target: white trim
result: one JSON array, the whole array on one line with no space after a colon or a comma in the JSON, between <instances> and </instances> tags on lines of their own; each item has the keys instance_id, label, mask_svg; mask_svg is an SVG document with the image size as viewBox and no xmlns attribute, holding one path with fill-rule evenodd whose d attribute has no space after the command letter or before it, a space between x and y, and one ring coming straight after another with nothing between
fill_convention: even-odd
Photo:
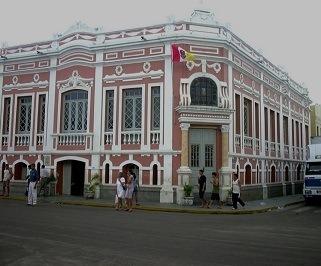
<instances>
[{"instance_id":1,"label":"white trim","mask_svg":"<svg viewBox=\"0 0 321 266\"><path fill-rule=\"evenodd\" d=\"M114 166L113 165L111 161L110 160L110 156L108 155L105 160L102 165L102 185L111 184L112 184L112 170ZM106 164L109 164L109 181L107 184L105 181L106 176L105 175L105 170Z\"/></svg>"},{"instance_id":2,"label":"white trim","mask_svg":"<svg viewBox=\"0 0 321 266\"><path fill-rule=\"evenodd\" d=\"M115 121L116 123L116 113L117 109L115 95L117 88L116 86L111 86L113 87L103 87L103 94L102 98L103 102L102 109L102 117L101 138L101 145L103 148L105 144L104 137L105 132L106 133L105 128L106 130L106 111L107 113L106 106L106 95L107 91L113 91L113 140L112 145L115 145L116 127Z\"/></svg>"},{"instance_id":3,"label":"white trim","mask_svg":"<svg viewBox=\"0 0 321 266\"><path fill-rule=\"evenodd\" d=\"M27 161L23 159L22 160L20 155L20 158L18 160L14 161L14 162L11 167L12 167L13 179L13 180L18 181L26 181L24 180L15 180L15 165L21 162L25 164L27 168L27 172L28 170L28 165L31 164Z\"/></svg>"}]
</instances>

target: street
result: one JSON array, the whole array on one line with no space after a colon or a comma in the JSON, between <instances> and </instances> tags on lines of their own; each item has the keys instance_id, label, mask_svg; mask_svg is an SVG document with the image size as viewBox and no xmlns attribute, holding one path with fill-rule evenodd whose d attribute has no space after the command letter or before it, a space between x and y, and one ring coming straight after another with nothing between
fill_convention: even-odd
<instances>
[{"instance_id":1,"label":"street","mask_svg":"<svg viewBox=\"0 0 321 266\"><path fill-rule=\"evenodd\" d=\"M301 204L261 214L241 215L203 215L136 211L132 213L120 212L107 208L96 208L80 206L68 206L49 203L42 203L35 207L27 207L22 201L0 200L0 265L252 265L318 265L321 260L321 206L305 206Z\"/></svg>"}]
</instances>

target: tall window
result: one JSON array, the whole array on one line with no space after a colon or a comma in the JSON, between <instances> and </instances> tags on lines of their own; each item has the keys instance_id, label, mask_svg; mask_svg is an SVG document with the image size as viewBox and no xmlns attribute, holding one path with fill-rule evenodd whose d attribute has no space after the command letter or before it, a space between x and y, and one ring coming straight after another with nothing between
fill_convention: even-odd
<instances>
[{"instance_id":1,"label":"tall window","mask_svg":"<svg viewBox=\"0 0 321 266\"><path fill-rule=\"evenodd\" d=\"M251 101L244 99L243 116L244 136L250 136L250 122L251 124L250 117Z\"/></svg>"},{"instance_id":2,"label":"tall window","mask_svg":"<svg viewBox=\"0 0 321 266\"><path fill-rule=\"evenodd\" d=\"M113 129L113 118L114 100L114 91L110 90L106 91L106 102L105 113L106 111L105 120L105 130L106 132L114 130Z\"/></svg>"},{"instance_id":3,"label":"tall window","mask_svg":"<svg viewBox=\"0 0 321 266\"><path fill-rule=\"evenodd\" d=\"M152 130L156 130L160 129L160 87L158 86L156 87L152 87L151 96L152 119L151 123L152 127Z\"/></svg>"},{"instance_id":4,"label":"tall window","mask_svg":"<svg viewBox=\"0 0 321 266\"><path fill-rule=\"evenodd\" d=\"M157 185L158 175L158 167L155 163L153 166L153 185Z\"/></svg>"},{"instance_id":5,"label":"tall window","mask_svg":"<svg viewBox=\"0 0 321 266\"><path fill-rule=\"evenodd\" d=\"M5 98L4 101L4 106L3 123L3 129L2 131L4 135L9 134L10 118L10 111L11 99L9 98Z\"/></svg>"},{"instance_id":6,"label":"tall window","mask_svg":"<svg viewBox=\"0 0 321 266\"><path fill-rule=\"evenodd\" d=\"M46 96L47 95L40 95L39 98L39 104L38 115L39 119L38 120L38 133L42 133L44 132L45 124L46 104L45 106Z\"/></svg>"},{"instance_id":7,"label":"tall window","mask_svg":"<svg viewBox=\"0 0 321 266\"><path fill-rule=\"evenodd\" d=\"M87 91L79 90L72 90L74 91L67 92L63 94L63 132L83 132L87 130L87 119L88 99L88 95Z\"/></svg>"},{"instance_id":8,"label":"tall window","mask_svg":"<svg viewBox=\"0 0 321 266\"><path fill-rule=\"evenodd\" d=\"M141 128L142 116L142 92L141 88L135 88L133 89L128 89L124 90L123 97L123 128L126 130L140 130Z\"/></svg>"},{"instance_id":9,"label":"tall window","mask_svg":"<svg viewBox=\"0 0 321 266\"><path fill-rule=\"evenodd\" d=\"M191 97L191 105L212 106L217 106L217 87L214 81L209 78L204 77L200 77L195 79L192 81L190 89Z\"/></svg>"},{"instance_id":10,"label":"tall window","mask_svg":"<svg viewBox=\"0 0 321 266\"><path fill-rule=\"evenodd\" d=\"M213 157L214 151L214 145L210 144L206 144L205 147L205 167L213 167L213 163L214 159Z\"/></svg>"},{"instance_id":11,"label":"tall window","mask_svg":"<svg viewBox=\"0 0 321 266\"><path fill-rule=\"evenodd\" d=\"M245 184L251 184L252 178L252 170L250 165L246 165L245 170Z\"/></svg>"},{"instance_id":12,"label":"tall window","mask_svg":"<svg viewBox=\"0 0 321 266\"><path fill-rule=\"evenodd\" d=\"M29 133L31 128L31 121L32 101L32 97L30 96L26 97L19 97L18 100L18 133L22 133L21 134L25 133Z\"/></svg>"},{"instance_id":13,"label":"tall window","mask_svg":"<svg viewBox=\"0 0 321 266\"><path fill-rule=\"evenodd\" d=\"M289 144L288 135L289 135L288 132L288 118L285 116L283 116L283 130L284 144L287 145Z\"/></svg>"}]
</instances>

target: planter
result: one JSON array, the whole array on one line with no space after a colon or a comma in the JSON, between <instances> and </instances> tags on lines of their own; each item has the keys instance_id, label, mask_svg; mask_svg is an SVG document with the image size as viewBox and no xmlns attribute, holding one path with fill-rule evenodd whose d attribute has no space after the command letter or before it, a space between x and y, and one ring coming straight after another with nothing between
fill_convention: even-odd
<instances>
[{"instance_id":1,"label":"planter","mask_svg":"<svg viewBox=\"0 0 321 266\"><path fill-rule=\"evenodd\" d=\"M183 199L183 200L182 204L186 206L192 206L194 202L194 198L193 196L189 196L189 197L184 196Z\"/></svg>"},{"instance_id":2,"label":"planter","mask_svg":"<svg viewBox=\"0 0 321 266\"><path fill-rule=\"evenodd\" d=\"M86 191L84 196L85 196L86 199L94 199L95 195L95 193L91 191Z\"/></svg>"}]
</instances>

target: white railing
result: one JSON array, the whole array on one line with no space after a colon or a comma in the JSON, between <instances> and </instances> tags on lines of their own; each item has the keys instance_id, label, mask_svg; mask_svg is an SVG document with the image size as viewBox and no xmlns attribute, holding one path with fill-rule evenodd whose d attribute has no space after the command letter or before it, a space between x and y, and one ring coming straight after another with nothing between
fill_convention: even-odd
<instances>
[{"instance_id":1,"label":"white railing","mask_svg":"<svg viewBox=\"0 0 321 266\"><path fill-rule=\"evenodd\" d=\"M8 135L2 135L2 146L7 146L8 144Z\"/></svg>"},{"instance_id":2,"label":"white railing","mask_svg":"<svg viewBox=\"0 0 321 266\"><path fill-rule=\"evenodd\" d=\"M271 151L275 152L274 151L276 150L276 146L275 142L270 142L270 147Z\"/></svg>"},{"instance_id":3,"label":"white railing","mask_svg":"<svg viewBox=\"0 0 321 266\"><path fill-rule=\"evenodd\" d=\"M240 146L241 142L241 136L237 134L235 134L235 144L236 146Z\"/></svg>"},{"instance_id":4,"label":"white railing","mask_svg":"<svg viewBox=\"0 0 321 266\"><path fill-rule=\"evenodd\" d=\"M256 138L254 140L255 144L255 148L258 150L260 150L260 139Z\"/></svg>"},{"instance_id":5,"label":"white railing","mask_svg":"<svg viewBox=\"0 0 321 266\"><path fill-rule=\"evenodd\" d=\"M30 142L30 134L16 134L15 137L15 145L18 146L29 146Z\"/></svg>"},{"instance_id":6,"label":"white railing","mask_svg":"<svg viewBox=\"0 0 321 266\"><path fill-rule=\"evenodd\" d=\"M111 132L105 132L104 137L104 144L111 145L113 144L113 133Z\"/></svg>"},{"instance_id":7,"label":"white railing","mask_svg":"<svg viewBox=\"0 0 321 266\"><path fill-rule=\"evenodd\" d=\"M252 137L244 136L244 147L251 148L253 148L253 139Z\"/></svg>"},{"instance_id":8,"label":"white railing","mask_svg":"<svg viewBox=\"0 0 321 266\"><path fill-rule=\"evenodd\" d=\"M282 156L281 155L281 147L280 143L277 143L276 146L276 152L278 157Z\"/></svg>"},{"instance_id":9,"label":"white railing","mask_svg":"<svg viewBox=\"0 0 321 266\"><path fill-rule=\"evenodd\" d=\"M159 144L160 142L160 132L158 131L151 131L150 136L150 140L151 144Z\"/></svg>"},{"instance_id":10,"label":"white railing","mask_svg":"<svg viewBox=\"0 0 321 266\"><path fill-rule=\"evenodd\" d=\"M269 142L267 141L265 141L265 151L268 152L269 150Z\"/></svg>"},{"instance_id":11,"label":"white railing","mask_svg":"<svg viewBox=\"0 0 321 266\"><path fill-rule=\"evenodd\" d=\"M70 134L71 133L67 134L59 134L58 137L58 144L61 145L85 145L86 141L86 134L82 133Z\"/></svg>"},{"instance_id":12,"label":"white railing","mask_svg":"<svg viewBox=\"0 0 321 266\"><path fill-rule=\"evenodd\" d=\"M121 135L121 143L124 144L140 144L141 142L141 132L139 131L129 131L127 132L122 132Z\"/></svg>"},{"instance_id":13,"label":"white railing","mask_svg":"<svg viewBox=\"0 0 321 266\"><path fill-rule=\"evenodd\" d=\"M284 145L284 152L285 154L289 154L289 145Z\"/></svg>"},{"instance_id":14,"label":"white railing","mask_svg":"<svg viewBox=\"0 0 321 266\"><path fill-rule=\"evenodd\" d=\"M300 148L298 147L296 147L296 157L297 159L300 158Z\"/></svg>"},{"instance_id":15,"label":"white railing","mask_svg":"<svg viewBox=\"0 0 321 266\"><path fill-rule=\"evenodd\" d=\"M292 152L292 158L295 158L295 147L293 147L291 148Z\"/></svg>"},{"instance_id":16,"label":"white railing","mask_svg":"<svg viewBox=\"0 0 321 266\"><path fill-rule=\"evenodd\" d=\"M36 145L43 145L44 138L44 134L37 134L36 137Z\"/></svg>"}]
</instances>

